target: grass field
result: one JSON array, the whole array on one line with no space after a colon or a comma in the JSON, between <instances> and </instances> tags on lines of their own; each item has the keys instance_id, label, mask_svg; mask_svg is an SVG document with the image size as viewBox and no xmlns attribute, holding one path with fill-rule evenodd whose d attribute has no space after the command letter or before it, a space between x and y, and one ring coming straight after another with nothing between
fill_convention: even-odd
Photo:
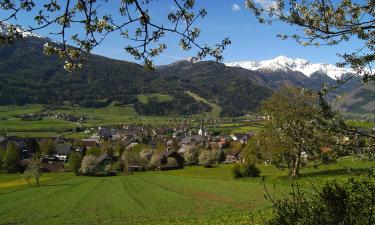
<instances>
[{"instance_id":1,"label":"grass field","mask_svg":"<svg viewBox=\"0 0 375 225\"><path fill-rule=\"evenodd\" d=\"M138 100L142 103L146 103L148 102L148 98L152 97L156 99L156 101L161 102L165 102L174 100L174 97L169 95L165 95L160 93L149 93L145 94L141 94L137 96Z\"/></svg>"},{"instance_id":2,"label":"grass field","mask_svg":"<svg viewBox=\"0 0 375 225\"><path fill-rule=\"evenodd\" d=\"M22 114L30 114L34 113L39 112L44 109L42 105L35 104L33 105L17 106L13 105L5 106L0 106L0 117L6 118Z\"/></svg>"},{"instance_id":3,"label":"grass field","mask_svg":"<svg viewBox=\"0 0 375 225\"><path fill-rule=\"evenodd\" d=\"M69 122L62 120L50 118L44 118L43 120L37 121L22 121L21 119L15 118L11 118L13 119L4 120L0 120L0 132L62 132L67 131L71 129L73 129L78 126L75 123Z\"/></svg>"},{"instance_id":4,"label":"grass field","mask_svg":"<svg viewBox=\"0 0 375 225\"><path fill-rule=\"evenodd\" d=\"M230 169L232 165L223 165L210 169L199 167L192 167L174 171L137 173L133 175L120 175L113 177L77 177L70 173L46 174L42 175L42 183L40 187L30 186L24 182L21 175L0 175L0 224L248 224L249 209L267 209L269 203L263 198L264 190L260 178L252 178L236 180L231 178ZM340 160L338 164L321 167L317 169L302 169L303 176L300 180L301 184L313 183L319 185L325 180L332 179L341 179L363 168L375 167L375 162L363 162L349 158ZM259 165L263 176L267 176L266 181L269 186L275 185L279 193L285 193L288 189L288 183L284 173L271 166Z\"/></svg>"},{"instance_id":5,"label":"grass field","mask_svg":"<svg viewBox=\"0 0 375 225\"><path fill-rule=\"evenodd\" d=\"M205 116L212 118L216 118L220 117L220 114L222 110L222 107L214 103L208 101L202 97L192 92L188 91L184 92L186 93L196 100L197 101L201 101L211 106L212 107L212 111L206 114Z\"/></svg>"}]
</instances>

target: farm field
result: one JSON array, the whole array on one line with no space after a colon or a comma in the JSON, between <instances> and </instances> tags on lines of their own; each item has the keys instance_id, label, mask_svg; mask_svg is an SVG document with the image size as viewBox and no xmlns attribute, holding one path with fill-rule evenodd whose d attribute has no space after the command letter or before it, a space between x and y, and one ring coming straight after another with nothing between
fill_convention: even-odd
<instances>
[{"instance_id":1,"label":"farm field","mask_svg":"<svg viewBox=\"0 0 375 225\"><path fill-rule=\"evenodd\" d=\"M189 167L182 170L168 171L161 172L157 171L138 173L131 175L120 175L113 177L77 177L70 173L55 173L43 174L41 187L31 187L22 179L22 175L0 175L0 224L247 224L249 220L249 210L267 209L269 203L263 198L264 190L262 184L262 178L252 178L236 180L232 179L230 171L232 165L221 165L215 168L209 169L198 167ZM375 167L375 162L365 162L348 158L340 160L337 164L319 167L318 169L308 168L302 170L303 177L298 181L305 187L312 183L321 184L324 180L341 179L359 173L367 173L361 169ZM269 187L275 185L278 193L286 193L289 188L285 173L271 166L258 165Z\"/></svg>"},{"instance_id":2,"label":"farm field","mask_svg":"<svg viewBox=\"0 0 375 225\"><path fill-rule=\"evenodd\" d=\"M199 115L170 117L162 116L139 116L131 105L127 106L116 106L114 103L104 108L87 108L76 106L63 106L51 109L48 113L60 113L71 114L79 116L85 115L90 118L82 125L85 127L92 127L118 125L126 123L135 124L150 124L156 126L171 126L187 118L216 118L220 113L220 109L216 107L210 115ZM16 117L16 115L37 113L45 110L42 105L11 106L0 106L0 133L4 133L10 135L14 135L22 137L49 137L59 135L63 135L67 137L78 138L83 138L90 135L82 133L76 133L72 132L79 124L59 119L51 118L43 118L43 120L31 121L24 121ZM226 133L244 133L250 131L258 131L262 127L256 124L254 126L246 124L236 123L234 124L221 124L216 130ZM159 95L156 97L167 102L168 96ZM141 95L140 98L147 98L147 95Z\"/></svg>"}]
</instances>

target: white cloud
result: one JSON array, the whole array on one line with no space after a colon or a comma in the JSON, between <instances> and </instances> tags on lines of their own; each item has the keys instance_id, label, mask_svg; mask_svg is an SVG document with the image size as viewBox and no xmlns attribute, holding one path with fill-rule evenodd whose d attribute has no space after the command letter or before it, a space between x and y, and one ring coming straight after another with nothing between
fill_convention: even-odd
<instances>
[{"instance_id":1,"label":"white cloud","mask_svg":"<svg viewBox=\"0 0 375 225\"><path fill-rule=\"evenodd\" d=\"M262 6L263 8L268 9L271 7L275 7L277 5L276 1L272 0L254 0L254 2Z\"/></svg>"},{"instance_id":2,"label":"white cloud","mask_svg":"<svg viewBox=\"0 0 375 225\"><path fill-rule=\"evenodd\" d=\"M237 4L233 4L232 6L232 10L233 12L237 12L241 11L241 7Z\"/></svg>"}]
</instances>

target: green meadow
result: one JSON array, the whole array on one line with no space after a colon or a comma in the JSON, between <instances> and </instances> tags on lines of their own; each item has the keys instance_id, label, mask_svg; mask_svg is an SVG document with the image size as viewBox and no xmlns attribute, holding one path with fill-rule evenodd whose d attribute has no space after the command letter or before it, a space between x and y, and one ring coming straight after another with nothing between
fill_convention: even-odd
<instances>
[{"instance_id":1,"label":"green meadow","mask_svg":"<svg viewBox=\"0 0 375 225\"><path fill-rule=\"evenodd\" d=\"M251 178L235 180L231 176L231 165L221 165L214 168L190 167L181 170L167 171L155 171L136 173L132 175L119 175L112 177L92 177L76 176L71 173L43 173L41 187L27 185L20 174L7 175L9 174L0 175L0 224L164 224L249 224L251 210L256 216L261 209L264 215L269 214L269 203L264 197L265 192L261 178ZM332 165L322 166L317 169L311 168L302 169L302 177L298 180L302 187L310 189L312 184L317 186L327 180L341 179L363 173L368 169L375 166L375 162L361 161L350 158L345 158ZM261 170L268 188L277 196L288 193L289 188L289 179L284 172L279 170L272 166L257 165Z\"/></svg>"},{"instance_id":2,"label":"green meadow","mask_svg":"<svg viewBox=\"0 0 375 225\"><path fill-rule=\"evenodd\" d=\"M87 121L82 125L85 127L91 127L119 125L126 124L150 124L156 126L172 126L187 118L193 118L197 119L204 118L216 118L220 115L221 108L214 104L210 103L213 107L213 111L206 115L176 116L166 117L168 116L140 116L134 109L133 105L123 106L119 106L114 103L102 108L87 108L78 106L66 105L46 110L49 114L62 113L88 117ZM89 134L74 132L75 128L81 126L80 124L49 117L45 117L41 120L33 121L24 121L15 117L22 114L31 114L45 111L44 106L40 105L11 106L0 106L0 133L24 137L50 137L63 134L64 136L74 138L83 138L89 136ZM254 125L235 123L237 124L221 124L216 130L226 133L244 133L252 130L254 132L262 128L258 125ZM154 97L161 101L169 101L174 99L171 96L159 94L144 94L137 97L146 101L148 97ZM199 96L190 93L196 98L204 102Z\"/></svg>"}]
</instances>

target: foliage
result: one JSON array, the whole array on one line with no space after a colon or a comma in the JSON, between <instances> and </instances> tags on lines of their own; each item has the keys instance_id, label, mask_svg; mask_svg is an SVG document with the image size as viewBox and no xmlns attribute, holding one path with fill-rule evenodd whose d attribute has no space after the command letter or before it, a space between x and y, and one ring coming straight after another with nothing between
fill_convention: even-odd
<instances>
[{"instance_id":1,"label":"foliage","mask_svg":"<svg viewBox=\"0 0 375 225\"><path fill-rule=\"evenodd\" d=\"M242 177L241 170L241 164L237 163L232 167L232 170L231 170L233 178L238 178Z\"/></svg>"},{"instance_id":2,"label":"foliage","mask_svg":"<svg viewBox=\"0 0 375 225\"><path fill-rule=\"evenodd\" d=\"M101 142L100 153L101 154L105 153L105 152L109 154L113 154L113 147L111 143L107 141L102 143Z\"/></svg>"},{"instance_id":3,"label":"foliage","mask_svg":"<svg viewBox=\"0 0 375 225\"><path fill-rule=\"evenodd\" d=\"M134 106L137 112L142 115L183 115L196 114L204 112L209 112L212 110L210 106L202 102L198 102L188 95L183 92L175 92L174 96L175 96L173 100L169 101L164 101L160 102L155 98L149 98L146 103L138 103Z\"/></svg>"},{"instance_id":4,"label":"foliage","mask_svg":"<svg viewBox=\"0 0 375 225\"><path fill-rule=\"evenodd\" d=\"M223 59L222 52L231 41L227 38L213 47L198 44L197 39L200 34L200 29L194 26L195 21L207 15L206 9L194 10L195 0L182 0L174 1L174 9L167 14L169 24L158 24L151 15L153 14L148 7L151 1L142 1L136 0L111 3L104 1L79 1L73 2L69 0L64 4L54 1L41 2L33 1L11 2L7 0L1 0L0 4L2 13L5 17L0 19L0 24L8 21L17 22L18 15L27 12L34 17L25 30L18 24L8 26L6 33L0 36L0 44L7 44L23 37L22 32L30 32L38 30L50 29L49 32L61 37L60 45L50 42L44 46L45 55L55 55L65 62L64 67L68 72L81 68L86 55L103 42L109 34L116 33L125 40L125 51L138 60L142 60L147 68L153 68L152 58L161 54L168 47L161 41L168 32L180 38L180 47L184 50L189 50L194 47L199 50L197 57L200 59L209 55L219 61ZM113 10L114 6L119 10Z\"/></svg>"},{"instance_id":5,"label":"foliage","mask_svg":"<svg viewBox=\"0 0 375 225\"><path fill-rule=\"evenodd\" d=\"M138 144L134 146L125 150L122 155L121 159L125 167L130 166L140 166L144 169L148 166L152 157L152 153L150 153L149 146L147 145L142 144Z\"/></svg>"},{"instance_id":6,"label":"foliage","mask_svg":"<svg viewBox=\"0 0 375 225\"><path fill-rule=\"evenodd\" d=\"M261 171L253 164L249 164L241 163L242 164L236 163L232 169L232 172L233 178L251 177L258 177Z\"/></svg>"},{"instance_id":7,"label":"foliage","mask_svg":"<svg viewBox=\"0 0 375 225\"><path fill-rule=\"evenodd\" d=\"M159 167L160 165L161 167L161 155L157 153L156 153L154 154L153 154L150 161L149 166L151 169L155 169Z\"/></svg>"},{"instance_id":8,"label":"foliage","mask_svg":"<svg viewBox=\"0 0 375 225\"><path fill-rule=\"evenodd\" d=\"M286 224L304 224L309 225L332 224L355 225L371 224L375 224L375 201L375 183L373 177L361 176L362 177L351 178L342 183L335 181L327 182L320 188L315 188L312 192L304 190L297 184L292 184L292 192L289 197L285 197L280 199L275 199L268 192L267 197L273 204L274 214L267 223L271 225Z\"/></svg>"},{"instance_id":9,"label":"foliage","mask_svg":"<svg viewBox=\"0 0 375 225\"><path fill-rule=\"evenodd\" d=\"M215 156L212 151L208 150L202 150L199 156L199 165L203 166L207 168L211 168L216 161L217 159L216 160Z\"/></svg>"},{"instance_id":10,"label":"foliage","mask_svg":"<svg viewBox=\"0 0 375 225\"><path fill-rule=\"evenodd\" d=\"M19 150L15 143L13 142L9 142L6 149L3 153L1 159L2 157L2 169L9 173L13 173L19 171L20 167Z\"/></svg>"},{"instance_id":11,"label":"foliage","mask_svg":"<svg viewBox=\"0 0 375 225\"><path fill-rule=\"evenodd\" d=\"M39 186L40 180L41 175L42 175L41 169L42 165L42 157L39 156L41 155L35 154L27 163L26 169L24 172L24 178L30 185L31 183L30 179L34 178L37 186Z\"/></svg>"},{"instance_id":12,"label":"foliage","mask_svg":"<svg viewBox=\"0 0 375 225\"><path fill-rule=\"evenodd\" d=\"M94 155L86 155L83 159L81 163L80 173L90 175L95 173L95 169L97 157Z\"/></svg>"},{"instance_id":13,"label":"foliage","mask_svg":"<svg viewBox=\"0 0 375 225\"><path fill-rule=\"evenodd\" d=\"M199 159L199 149L193 146L187 146L185 150L184 155L185 164L188 165L198 165Z\"/></svg>"},{"instance_id":14,"label":"foliage","mask_svg":"<svg viewBox=\"0 0 375 225\"><path fill-rule=\"evenodd\" d=\"M47 156L52 156L55 151L55 144L53 140L54 139L49 138L47 139L45 139L40 142L39 143L39 149L41 154Z\"/></svg>"},{"instance_id":15,"label":"foliage","mask_svg":"<svg viewBox=\"0 0 375 225\"><path fill-rule=\"evenodd\" d=\"M87 155L100 156L101 152L101 149L99 147L93 146L95 147L90 147L90 148L86 150L86 157Z\"/></svg>"},{"instance_id":16,"label":"foliage","mask_svg":"<svg viewBox=\"0 0 375 225\"><path fill-rule=\"evenodd\" d=\"M220 150L218 156L217 162L220 163L224 162L226 159L226 157L224 151Z\"/></svg>"},{"instance_id":17,"label":"foliage","mask_svg":"<svg viewBox=\"0 0 375 225\"><path fill-rule=\"evenodd\" d=\"M69 168L77 174L78 174L81 167L82 157L80 153L74 153L70 154L70 155L68 159L68 162Z\"/></svg>"},{"instance_id":18,"label":"foliage","mask_svg":"<svg viewBox=\"0 0 375 225\"><path fill-rule=\"evenodd\" d=\"M121 156L124 151L125 151L125 147L122 143L118 142L114 145L113 149L114 155L117 156Z\"/></svg>"},{"instance_id":19,"label":"foliage","mask_svg":"<svg viewBox=\"0 0 375 225\"><path fill-rule=\"evenodd\" d=\"M301 162L301 154L305 153L311 156L317 155L322 147L329 144L330 137L324 135L316 129L317 118L319 117L319 110L316 97L310 93L298 88L285 87L274 93L271 98L264 101L261 107L261 113L267 117L264 126L264 130L259 133L251 142L253 144L251 148L255 155L261 155L263 160L267 160L281 168L289 168L291 176L298 176Z\"/></svg>"}]
</instances>

